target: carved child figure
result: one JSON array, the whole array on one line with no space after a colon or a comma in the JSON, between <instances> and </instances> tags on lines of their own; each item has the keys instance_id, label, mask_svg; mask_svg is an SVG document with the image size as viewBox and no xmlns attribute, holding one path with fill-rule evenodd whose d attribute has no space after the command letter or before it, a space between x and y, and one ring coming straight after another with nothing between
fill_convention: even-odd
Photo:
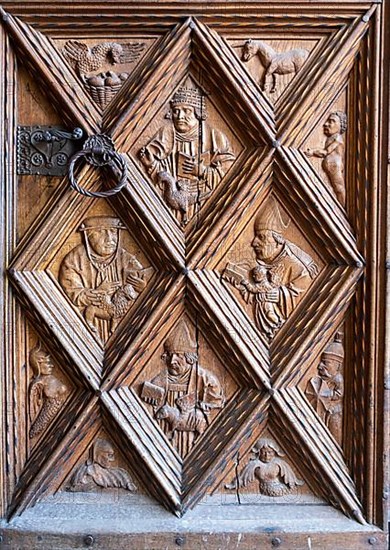
<instances>
[{"instance_id":1,"label":"carved child figure","mask_svg":"<svg viewBox=\"0 0 390 550\"><path fill-rule=\"evenodd\" d=\"M66 398L67 388L58 378L52 374L53 366L50 355L46 352L39 345L30 351L29 361L35 375L30 385L29 392L30 415L31 425L29 435L30 439L34 438L44 431L59 411Z\"/></svg>"},{"instance_id":2,"label":"carved child figure","mask_svg":"<svg viewBox=\"0 0 390 550\"><path fill-rule=\"evenodd\" d=\"M335 193L337 198L342 205L345 206L345 180L344 176L345 150L344 141L342 134L347 130L347 118L345 113L341 111L336 111L330 114L323 126L323 131L326 137L324 148L320 149L306 149L306 155L310 157L314 156L323 159L322 164L322 168L326 174Z\"/></svg>"},{"instance_id":3,"label":"carved child figure","mask_svg":"<svg viewBox=\"0 0 390 550\"><path fill-rule=\"evenodd\" d=\"M298 479L288 463L281 458L285 456L276 443L270 439L259 439L252 451L256 457L251 458L238 477L239 485L245 487L257 479L259 483L259 492L264 495L276 497L285 495L291 492L297 486L302 486L304 482ZM224 486L228 489L237 489L237 479L231 483Z\"/></svg>"},{"instance_id":4,"label":"carved child figure","mask_svg":"<svg viewBox=\"0 0 390 550\"><path fill-rule=\"evenodd\" d=\"M264 301L266 293L271 291L275 288L279 288L281 281L281 277L275 270L271 273L263 265L257 265L252 271L252 276L254 284L245 279L240 284L250 293L254 295L254 299L256 300L256 295L261 295L262 300L258 300L258 308L262 310L263 315L268 318L268 319L275 329L283 324L283 320L281 312L279 311L269 302ZM270 331L269 335L273 335L273 331ZM269 280L269 274L271 280Z\"/></svg>"}]
</instances>

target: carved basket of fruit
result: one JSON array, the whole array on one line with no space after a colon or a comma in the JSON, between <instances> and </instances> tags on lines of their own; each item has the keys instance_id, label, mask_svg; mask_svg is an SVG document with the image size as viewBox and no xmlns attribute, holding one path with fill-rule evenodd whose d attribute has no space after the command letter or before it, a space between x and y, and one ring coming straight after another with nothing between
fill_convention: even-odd
<instances>
[{"instance_id":1,"label":"carved basket of fruit","mask_svg":"<svg viewBox=\"0 0 390 550\"><path fill-rule=\"evenodd\" d=\"M97 104L103 109L107 106L114 97L128 77L127 73L116 74L115 72L109 72L87 77L84 77L84 81L85 87Z\"/></svg>"}]
</instances>

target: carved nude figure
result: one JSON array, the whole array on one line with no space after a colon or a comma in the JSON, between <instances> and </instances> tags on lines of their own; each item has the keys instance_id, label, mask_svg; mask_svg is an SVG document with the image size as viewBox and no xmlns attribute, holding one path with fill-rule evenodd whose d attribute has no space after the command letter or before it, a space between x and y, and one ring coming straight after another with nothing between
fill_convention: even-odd
<instances>
[{"instance_id":1,"label":"carved nude figure","mask_svg":"<svg viewBox=\"0 0 390 550\"><path fill-rule=\"evenodd\" d=\"M341 111L335 111L329 115L323 126L323 131L326 137L324 148L306 150L306 155L310 157L314 156L323 159L322 164L322 168L327 176L339 202L344 206L346 198L345 193L345 181L344 174L345 150L344 141L342 134L347 130L347 118L345 113Z\"/></svg>"},{"instance_id":2,"label":"carved nude figure","mask_svg":"<svg viewBox=\"0 0 390 550\"><path fill-rule=\"evenodd\" d=\"M242 60L246 62L250 60L253 56L258 55L265 70L260 86L265 91L267 87L267 79L272 78L272 86L269 92L274 93L276 90L276 75L296 74L301 68L305 62L310 52L305 49L293 49L286 52L280 53L276 51L269 45L262 41L249 39L244 44L242 56Z\"/></svg>"},{"instance_id":3,"label":"carved nude figure","mask_svg":"<svg viewBox=\"0 0 390 550\"><path fill-rule=\"evenodd\" d=\"M244 468L236 479L232 483L224 485L228 489L235 489L239 486L245 487L257 480L259 484L259 491L261 494L274 497L281 496L291 493L296 486L302 486L305 482L299 480L287 462L281 458L285 456L274 441L265 438L259 440L252 450L254 457L250 459L248 463Z\"/></svg>"},{"instance_id":4,"label":"carved nude figure","mask_svg":"<svg viewBox=\"0 0 390 550\"><path fill-rule=\"evenodd\" d=\"M31 423L29 434L31 439L39 435L45 430L61 408L67 396L68 388L52 373L54 368L49 354L43 350L40 345L31 350L29 357L29 363L34 373L34 377L30 383L29 392L30 417Z\"/></svg>"},{"instance_id":5,"label":"carved nude figure","mask_svg":"<svg viewBox=\"0 0 390 550\"><path fill-rule=\"evenodd\" d=\"M87 461L78 468L71 479L68 490L75 492L80 490L85 492L95 490L99 487L106 488L122 488L134 492L138 489L125 469L113 466L115 459L115 452L113 446L106 439L97 439L90 450L90 455Z\"/></svg>"}]
</instances>

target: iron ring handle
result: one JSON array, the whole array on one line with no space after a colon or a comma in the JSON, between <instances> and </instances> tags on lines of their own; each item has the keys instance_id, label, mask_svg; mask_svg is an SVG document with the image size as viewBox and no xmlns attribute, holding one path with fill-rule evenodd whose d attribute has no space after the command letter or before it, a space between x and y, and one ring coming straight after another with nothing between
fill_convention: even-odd
<instances>
[{"instance_id":1,"label":"iron ring handle","mask_svg":"<svg viewBox=\"0 0 390 550\"><path fill-rule=\"evenodd\" d=\"M78 160L84 157L84 158L96 153L96 149L83 149L71 157L68 169L68 175L72 189L85 196L96 198L103 198L115 195L120 192L127 182L127 165L123 156L114 150L104 151L104 153L109 155L109 160L100 165L107 165L118 164L121 171L121 176L119 181L115 187L106 191L96 192L88 191L82 188L78 183L75 177L74 172L75 165ZM92 163L87 160L87 162Z\"/></svg>"}]
</instances>

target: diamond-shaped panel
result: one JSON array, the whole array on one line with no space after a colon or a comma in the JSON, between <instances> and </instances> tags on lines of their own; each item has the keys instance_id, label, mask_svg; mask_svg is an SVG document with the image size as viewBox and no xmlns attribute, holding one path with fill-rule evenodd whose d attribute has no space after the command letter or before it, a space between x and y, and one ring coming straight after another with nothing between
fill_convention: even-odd
<instances>
[{"instance_id":1,"label":"diamond-shaped panel","mask_svg":"<svg viewBox=\"0 0 390 550\"><path fill-rule=\"evenodd\" d=\"M180 456L185 457L197 443L201 444L201 436L211 427L238 389L237 384L222 360L217 357L200 331L196 331L189 319L182 317L171 329L156 352L152 361L148 363L132 385L133 391L141 398L149 414L154 418Z\"/></svg>"}]
</instances>

